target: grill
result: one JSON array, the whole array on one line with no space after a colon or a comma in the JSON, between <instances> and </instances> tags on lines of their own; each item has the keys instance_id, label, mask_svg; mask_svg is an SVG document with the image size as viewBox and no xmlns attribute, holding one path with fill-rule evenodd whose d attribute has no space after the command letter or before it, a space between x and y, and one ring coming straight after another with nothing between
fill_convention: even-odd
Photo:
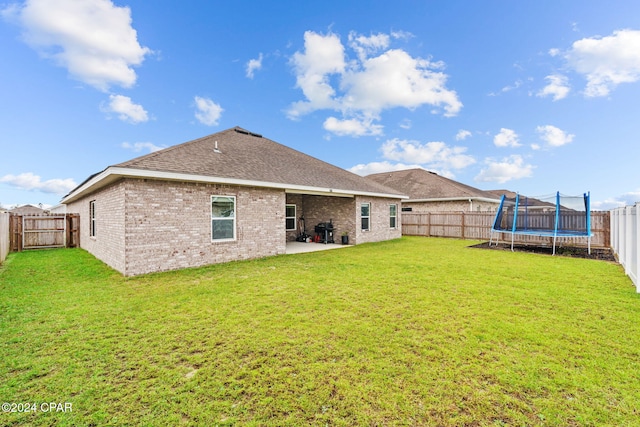
<instances>
[{"instance_id":1,"label":"grill","mask_svg":"<svg viewBox=\"0 0 640 427\"><path fill-rule=\"evenodd\" d=\"M319 223L315 226L315 232L317 236L316 240L322 243L334 243L333 233L334 231L334 227L331 221L327 222L323 222Z\"/></svg>"}]
</instances>

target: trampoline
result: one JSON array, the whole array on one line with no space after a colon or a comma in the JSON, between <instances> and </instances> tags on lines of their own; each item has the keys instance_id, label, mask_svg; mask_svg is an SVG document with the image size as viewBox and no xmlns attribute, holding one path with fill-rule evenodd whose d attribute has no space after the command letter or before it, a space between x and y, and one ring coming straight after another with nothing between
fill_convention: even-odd
<instances>
[{"instance_id":1,"label":"trampoline","mask_svg":"<svg viewBox=\"0 0 640 427\"><path fill-rule=\"evenodd\" d=\"M496 246L501 233L511 234L511 249L513 252L515 235L547 236L553 238L553 252L555 256L557 239L583 237L587 239L589 254L591 250L590 192L579 196L565 196L558 192L554 195L530 198L516 193L515 197L508 197L503 195L492 227L489 245L493 243L496 234Z\"/></svg>"}]
</instances>

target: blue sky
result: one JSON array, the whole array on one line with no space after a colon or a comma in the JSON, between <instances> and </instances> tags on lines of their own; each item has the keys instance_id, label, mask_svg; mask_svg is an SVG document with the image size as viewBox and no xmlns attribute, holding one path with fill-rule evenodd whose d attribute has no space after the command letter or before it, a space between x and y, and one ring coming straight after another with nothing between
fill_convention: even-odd
<instances>
[{"instance_id":1,"label":"blue sky","mask_svg":"<svg viewBox=\"0 0 640 427\"><path fill-rule=\"evenodd\" d=\"M591 191L593 207L604 209L640 201L640 1L378 1L270 2L252 1L207 2L75 0L33 0L0 3L0 205L57 204L63 195L92 174L130 158L236 126L241 127L361 175L418 166L485 190L507 189L533 196L559 192L571 195Z\"/></svg>"}]
</instances>

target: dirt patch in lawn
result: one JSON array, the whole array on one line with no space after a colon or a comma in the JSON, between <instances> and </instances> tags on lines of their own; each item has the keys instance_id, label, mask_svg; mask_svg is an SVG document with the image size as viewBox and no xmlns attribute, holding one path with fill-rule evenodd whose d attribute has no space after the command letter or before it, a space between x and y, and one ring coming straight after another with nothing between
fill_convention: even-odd
<instances>
[{"instance_id":1,"label":"dirt patch in lawn","mask_svg":"<svg viewBox=\"0 0 640 427\"><path fill-rule=\"evenodd\" d=\"M566 247L558 246L556 249L556 255L560 256L580 258L609 261L616 262L615 256L610 248L592 248L590 255L587 248L577 247ZM514 245L513 250L519 252L525 252L541 254L553 255L553 247L548 247L529 245ZM497 246L493 243L490 247L488 242L475 245L469 247L473 248L477 248L481 249L509 251L511 250L511 244L499 243Z\"/></svg>"}]
</instances>

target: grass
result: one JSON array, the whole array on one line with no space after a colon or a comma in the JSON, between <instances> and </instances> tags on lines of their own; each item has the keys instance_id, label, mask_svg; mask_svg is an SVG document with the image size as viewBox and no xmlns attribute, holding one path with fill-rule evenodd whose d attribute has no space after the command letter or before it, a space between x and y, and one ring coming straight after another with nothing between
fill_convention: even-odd
<instances>
[{"instance_id":1,"label":"grass","mask_svg":"<svg viewBox=\"0 0 640 427\"><path fill-rule=\"evenodd\" d=\"M71 249L12 253L0 272L0 401L38 403L38 412L0 414L0 425L59 426L148 425L348 426L443 425L530 426L637 425L640 414L640 298L619 265L607 262L466 248L473 242L445 239L407 238L333 251L283 256L125 279L82 250ZM72 412L42 412L41 402L71 402Z\"/></svg>"}]
</instances>

